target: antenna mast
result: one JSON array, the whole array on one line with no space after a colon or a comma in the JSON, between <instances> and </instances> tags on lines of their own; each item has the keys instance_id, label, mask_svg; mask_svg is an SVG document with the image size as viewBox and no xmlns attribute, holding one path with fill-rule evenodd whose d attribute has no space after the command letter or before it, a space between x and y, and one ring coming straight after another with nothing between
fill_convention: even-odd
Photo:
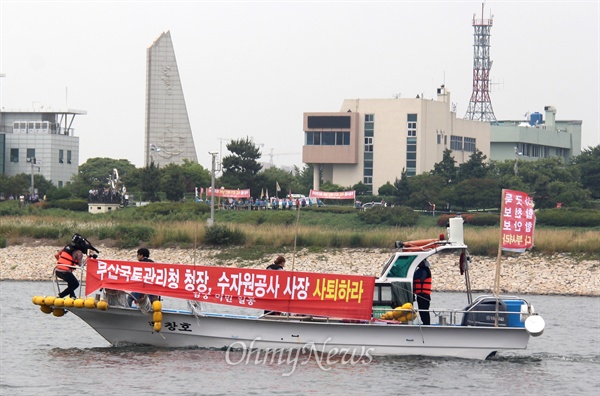
<instances>
[{"instance_id":1,"label":"antenna mast","mask_svg":"<svg viewBox=\"0 0 600 396\"><path fill-rule=\"evenodd\" d=\"M481 19L476 19L475 14L473 16L472 26L474 27L474 52L473 75L473 89L472 94L465 119L483 121L496 121L489 94L490 81L489 74L493 63L490 59L490 39L491 35L490 31L493 23L493 15L488 19L484 19L484 7L485 3L482 3L482 12Z\"/></svg>"}]
</instances>

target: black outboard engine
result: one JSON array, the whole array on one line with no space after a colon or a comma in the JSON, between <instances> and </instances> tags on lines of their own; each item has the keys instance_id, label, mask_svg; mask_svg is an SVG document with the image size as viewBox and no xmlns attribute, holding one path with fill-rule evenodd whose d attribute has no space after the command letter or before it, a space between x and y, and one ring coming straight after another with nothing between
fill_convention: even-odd
<instances>
[{"instance_id":1,"label":"black outboard engine","mask_svg":"<svg viewBox=\"0 0 600 396\"><path fill-rule=\"evenodd\" d=\"M494 297L483 297L476 300L470 305L463 310L467 312L463 314L462 326L484 326L491 327L495 326L496 320L496 301L498 301L498 327L506 327L508 323L507 305L502 300L498 300Z\"/></svg>"}]
</instances>

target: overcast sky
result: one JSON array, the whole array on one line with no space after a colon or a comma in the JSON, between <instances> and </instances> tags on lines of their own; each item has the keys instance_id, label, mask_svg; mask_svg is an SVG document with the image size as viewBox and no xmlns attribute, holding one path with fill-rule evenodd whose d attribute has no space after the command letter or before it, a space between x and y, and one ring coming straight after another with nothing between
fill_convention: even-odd
<instances>
[{"instance_id":1,"label":"overcast sky","mask_svg":"<svg viewBox=\"0 0 600 396\"><path fill-rule=\"evenodd\" d=\"M302 165L302 112L339 111L344 98L390 98L394 96L435 98L435 89L445 82L460 118L465 116L472 90L473 40L472 14L481 17L481 2L431 1L343 2L61 1L0 0L0 73L7 75L0 80L0 105L6 109L28 109L39 106L85 110L87 115L75 118L76 135L80 136L80 164L93 157L126 158L139 167L143 165L146 50L164 30L171 33L199 161L210 170L210 151L224 150L228 139L250 136L260 146L264 159L279 165ZM484 17L494 16L491 32L492 84L491 100L497 119L524 119L526 112L544 112L544 105L556 106L556 120L583 120L583 148L599 145L599 1L487 1Z\"/></svg>"}]
</instances>

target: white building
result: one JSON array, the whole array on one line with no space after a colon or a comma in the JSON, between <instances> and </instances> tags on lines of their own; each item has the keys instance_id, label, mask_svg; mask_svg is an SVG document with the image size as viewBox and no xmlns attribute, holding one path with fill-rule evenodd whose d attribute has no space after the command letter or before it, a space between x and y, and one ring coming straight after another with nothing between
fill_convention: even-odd
<instances>
[{"instance_id":1,"label":"white building","mask_svg":"<svg viewBox=\"0 0 600 396\"><path fill-rule=\"evenodd\" d=\"M73 123L76 115L86 115L86 111L67 109L56 110L50 109L41 109L37 110L0 110L0 152L2 156L0 160L2 173L12 177L21 173L42 175L59 188L71 182L71 178L78 173L79 157L79 138L74 133Z\"/></svg>"},{"instance_id":2,"label":"white building","mask_svg":"<svg viewBox=\"0 0 600 396\"><path fill-rule=\"evenodd\" d=\"M388 182L392 183L401 177L404 168L409 176L433 170L434 164L441 161L445 149L450 149L457 165L467 161L472 153L477 149L490 158L490 124L486 122L458 119L454 110L450 108L450 92L443 86L437 89L437 99L414 98L382 99L345 99L338 113L304 113L304 129L303 163L315 165L314 188L319 190L319 174L321 170L323 180L346 187L362 182L376 194L379 188Z\"/></svg>"}]
</instances>

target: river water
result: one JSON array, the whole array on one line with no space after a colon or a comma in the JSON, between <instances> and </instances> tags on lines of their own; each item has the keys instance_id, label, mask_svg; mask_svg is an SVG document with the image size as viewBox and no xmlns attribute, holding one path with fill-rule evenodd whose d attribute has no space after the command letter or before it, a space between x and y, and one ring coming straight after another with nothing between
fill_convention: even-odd
<instances>
[{"instance_id":1,"label":"river water","mask_svg":"<svg viewBox=\"0 0 600 396\"><path fill-rule=\"evenodd\" d=\"M503 353L488 361L475 361L459 359L412 357L376 357L367 364L342 362L328 364L310 357L282 363L245 358L242 351L187 349L165 349L150 347L112 347L80 319L68 314L60 318L44 314L30 300L35 295L52 295L52 287L46 282L0 281L0 395L186 395L304 395L337 394L472 395L600 395L600 297L525 296L545 318L546 328L542 336L530 339L528 350ZM454 308L466 305L466 297L458 293L433 293L432 308Z\"/></svg>"}]
</instances>

